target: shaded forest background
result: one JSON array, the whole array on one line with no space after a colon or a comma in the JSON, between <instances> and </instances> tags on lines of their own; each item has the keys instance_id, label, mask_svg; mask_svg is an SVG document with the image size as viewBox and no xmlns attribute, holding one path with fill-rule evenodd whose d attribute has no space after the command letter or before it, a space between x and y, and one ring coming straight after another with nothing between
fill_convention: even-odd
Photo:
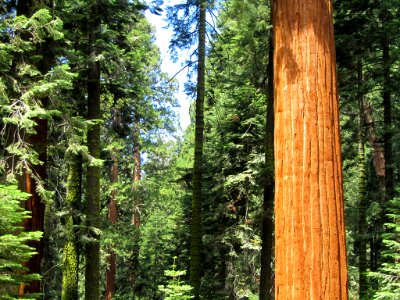
<instances>
[{"instance_id":1,"label":"shaded forest background","mask_svg":"<svg viewBox=\"0 0 400 300\"><path fill-rule=\"evenodd\" d=\"M28 299L190 299L192 294L203 299L272 299L273 281L272 208L267 191L273 182L273 156L269 147L273 129L267 110L273 106L271 2L251 0L202 1L188 0L171 7L162 6L162 1L93 0L87 1L31 0L21 1L0 1L0 216L0 299L15 299L23 295ZM397 299L400 292L400 200L399 195L400 111L400 8L397 0L336 0L333 6L340 109L350 299ZM186 93L194 99L191 109L191 124L182 134L175 111L177 82L160 70L161 55L155 43L155 31L144 16L146 11L161 15L163 9L174 34L171 41L172 56L176 58L188 49ZM201 198L191 198L197 186Z\"/></svg>"}]
</instances>

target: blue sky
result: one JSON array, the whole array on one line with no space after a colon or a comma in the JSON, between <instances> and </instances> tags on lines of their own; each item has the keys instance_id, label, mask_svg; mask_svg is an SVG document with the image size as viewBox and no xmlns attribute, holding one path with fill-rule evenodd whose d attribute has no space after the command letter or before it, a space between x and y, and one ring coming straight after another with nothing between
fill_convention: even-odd
<instances>
[{"instance_id":1,"label":"blue sky","mask_svg":"<svg viewBox=\"0 0 400 300\"><path fill-rule=\"evenodd\" d=\"M182 59L176 63L172 62L168 48L169 44L172 34L172 30L164 28L168 24L164 21L165 15L158 16L150 13L151 12L147 11L146 16L150 23L155 27L156 33L156 43L160 49L161 53L162 65L161 64L162 71L167 73L171 77L175 75L182 67L181 65L184 61L187 56L185 52L181 53ZM186 69L176 76L179 83L179 90L176 95L177 98L180 104L180 108L177 109L182 130L186 129L190 122L189 110L191 99L187 97L183 90L186 79L187 72L186 73ZM164 2L163 9L167 5L173 5L174 3L181 2L178 0L166 0Z\"/></svg>"}]
</instances>

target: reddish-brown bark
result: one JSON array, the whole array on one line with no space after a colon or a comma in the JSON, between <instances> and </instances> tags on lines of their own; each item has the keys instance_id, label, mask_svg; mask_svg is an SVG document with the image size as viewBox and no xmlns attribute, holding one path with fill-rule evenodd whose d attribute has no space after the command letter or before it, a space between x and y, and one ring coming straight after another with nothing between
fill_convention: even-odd
<instances>
[{"instance_id":1,"label":"reddish-brown bark","mask_svg":"<svg viewBox=\"0 0 400 300\"><path fill-rule=\"evenodd\" d=\"M37 191L37 184L36 180L46 180L47 144L47 120L36 119L37 126L34 127L38 134L28 136L28 143L32 145L39 155L38 157L42 164L33 166L31 172L26 171L24 172L20 181L21 189L31 195L25 202L25 209L31 212L31 218L25 219L23 223L24 231L44 231L44 225L45 203ZM44 251L44 247L43 238L38 241L30 242L29 245L34 248L37 253L33 256L30 259L24 266L28 268L30 273L41 274L41 263ZM41 292L40 281L32 281L29 285L21 284L19 290L19 294L22 295L32 293L36 293ZM38 179L33 179L32 171L34 176Z\"/></svg>"},{"instance_id":2,"label":"reddish-brown bark","mask_svg":"<svg viewBox=\"0 0 400 300\"><path fill-rule=\"evenodd\" d=\"M275 244L276 262L275 299L347 299L347 275L341 157L339 128L335 54L332 17L332 0L313 0L303 1L274 0L273 5L274 39L275 127Z\"/></svg>"}]
</instances>

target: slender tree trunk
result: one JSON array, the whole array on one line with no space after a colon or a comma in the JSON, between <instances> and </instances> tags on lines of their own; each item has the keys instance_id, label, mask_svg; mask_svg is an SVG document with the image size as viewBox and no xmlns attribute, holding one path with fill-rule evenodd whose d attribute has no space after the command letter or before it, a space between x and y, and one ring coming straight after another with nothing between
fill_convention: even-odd
<instances>
[{"instance_id":1,"label":"slender tree trunk","mask_svg":"<svg viewBox=\"0 0 400 300\"><path fill-rule=\"evenodd\" d=\"M95 300L100 299L99 289L100 277L100 238L98 234L95 230L99 228L100 224L100 167L89 165L87 169L87 197L86 220L90 233L91 240L86 246L85 294L85 299L90 300ZM97 53L95 47L96 35L100 22L99 17L98 4L96 0L88 2L90 6L89 25L89 59L87 91L88 93L88 120L98 120L101 118L100 104L100 68L99 63L96 59ZM96 159L100 159L100 124L95 124L90 127L87 136L88 151L91 156Z\"/></svg>"},{"instance_id":2,"label":"slender tree trunk","mask_svg":"<svg viewBox=\"0 0 400 300\"><path fill-rule=\"evenodd\" d=\"M140 220L141 222L140 213L140 197L138 191L138 184L141 179L141 157L140 134L140 116L136 113L133 119L134 126L132 136L133 148L133 162L134 162L132 174L132 187L133 195L132 214L132 218L131 222L134 227L136 231L135 240L135 245L132 251L131 257L130 278L132 289L135 294L136 287L137 271L139 264L139 251L140 229Z\"/></svg>"},{"instance_id":3,"label":"slender tree trunk","mask_svg":"<svg viewBox=\"0 0 400 300\"><path fill-rule=\"evenodd\" d=\"M63 274L61 296L61 300L74 300L78 299L78 273L79 257L76 232L74 226L77 225L77 212L78 206L81 200L82 192L82 157L78 154L71 154L69 158L69 166L67 182L67 189L66 204L68 205L69 213L66 224L65 225L67 233L67 240L64 246L64 251Z\"/></svg>"},{"instance_id":4,"label":"slender tree trunk","mask_svg":"<svg viewBox=\"0 0 400 300\"><path fill-rule=\"evenodd\" d=\"M106 300L111 300L115 294L116 288L116 255L112 248L110 250L109 248L108 267L106 273L106 297L105 295ZM117 193L117 188L113 187L108 207L108 219L111 224L114 225L117 223L117 205L116 201ZM116 151L117 150L113 150L112 155L112 160L113 162L111 168L111 185L117 184L119 180L118 161L118 155Z\"/></svg>"},{"instance_id":5,"label":"slender tree trunk","mask_svg":"<svg viewBox=\"0 0 400 300\"><path fill-rule=\"evenodd\" d=\"M355 251L358 256L359 286L359 296L361 300L366 299L368 288L367 265L367 241L366 237L367 229L367 180L365 158L365 134L364 101L364 96L361 92L363 83L363 68L361 60L359 60L357 65L358 89L360 93L358 98L360 113L359 136L359 160L358 164L359 170L358 195L359 193L358 206L359 217L358 224L358 237L356 243Z\"/></svg>"},{"instance_id":6,"label":"slender tree trunk","mask_svg":"<svg viewBox=\"0 0 400 300\"><path fill-rule=\"evenodd\" d=\"M133 161L134 163L132 175L134 195L133 207L132 220L132 224L139 229L140 225L140 203L139 198L137 194L137 188L136 184L141 180L141 150L139 138L140 132L139 125L140 127L140 120L139 116L135 114L133 122L134 123L133 136Z\"/></svg>"},{"instance_id":7,"label":"slender tree trunk","mask_svg":"<svg viewBox=\"0 0 400 300\"><path fill-rule=\"evenodd\" d=\"M366 299L367 295L368 288L367 265L367 252L366 233L366 229L367 225L366 218L367 205L366 200L366 179L364 142L362 138L360 138L359 147L359 200L358 209L359 213L358 232L358 237L356 251L358 258L359 284L359 296L361 300Z\"/></svg>"},{"instance_id":8,"label":"slender tree trunk","mask_svg":"<svg viewBox=\"0 0 400 300\"><path fill-rule=\"evenodd\" d=\"M389 35L386 33L384 33L382 39L382 54L383 76L383 95L382 93L383 101L384 127L384 132L383 139L384 143L385 163L385 202L391 200L393 196L394 187L393 176L393 161L392 138L392 115L391 94L390 71L391 64ZM382 19L382 23L385 24L389 21L387 9L384 9ZM383 215L386 216L386 210Z\"/></svg>"},{"instance_id":9,"label":"slender tree trunk","mask_svg":"<svg viewBox=\"0 0 400 300\"><path fill-rule=\"evenodd\" d=\"M275 252L276 256L275 281L275 299L347 299L347 270L345 240L344 210L337 88L335 51L332 18L332 1L274 0L273 5L274 40L275 152Z\"/></svg>"},{"instance_id":10,"label":"slender tree trunk","mask_svg":"<svg viewBox=\"0 0 400 300\"><path fill-rule=\"evenodd\" d=\"M265 174L266 180L264 188L263 210L262 231L261 269L260 274L260 282L259 299L262 300L273 299L273 269L272 265L273 259L273 236L274 226L273 222L274 180L274 114L273 107L274 103L273 64L273 45L272 36L271 34L269 45L270 45L268 67L268 95L267 106L266 125L265 148L265 159L266 169Z\"/></svg>"},{"instance_id":11,"label":"slender tree trunk","mask_svg":"<svg viewBox=\"0 0 400 300\"><path fill-rule=\"evenodd\" d=\"M205 47L206 25L206 10L207 0L200 0L198 5L200 10L199 25L198 59L197 92L195 118L195 140L193 178L193 192L192 205L191 222L190 269L190 284L193 288L193 294L195 300L199 299L200 288L202 273L201 263L202 243L202 184L203 162L203 147L204 125L204 109L205 87Z\"/></svg>"}]
</instances>

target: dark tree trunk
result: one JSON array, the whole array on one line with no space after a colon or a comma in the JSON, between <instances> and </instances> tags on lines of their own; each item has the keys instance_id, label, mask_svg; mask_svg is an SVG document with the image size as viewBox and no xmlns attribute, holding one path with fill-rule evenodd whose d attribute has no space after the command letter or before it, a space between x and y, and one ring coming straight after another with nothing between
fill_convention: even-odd
<instances>
[{"instance_id":1,"label":"dark tree trunk","mask_svg":"<svg viewBox=\"0 0 400 300\"><path fill-rule=\"evenodd\" d=\"M273 233L274 229L273 218L274 184L274 113L273 111L274 99L273 68L273 48L272 33L271 35L269 45L270 44L268 66L268 92L267 109L266 122L265 145L265 180L263 206L262 233L261 267L260 276L260 282L259 299L262 300L273 299L273 269L272 265L273 257Z\"/></svg>"},{"instance_id":2,"label":"dark tree trunk","mask_svg":"<svg viewBox=\"0 0 400 300\"><path fill-rule=\"evenodd\" d=\"M100 299L100 292L99 288L100 280L100 238L95 229L98 229L100 225L100 167L89 165L87 169L87 197L86 220L88 229L90 233L91 241L87 243L86 248L85 293L85 299ZM96 61L97 52L95 48L95 43L100 22L99 17L98 5L97 1L90 1L90 12L88 25L89 35L89 59L87 88L88 112L88 120L97 120L101 119L100 102L100 66L98 61ZM87 136L88 151L91 156L96 159L100 159L100 124L95 124L90 127Z\"/></svg>"},{"instance_id":3,"label":"dark tree trunk","mask_svg":"<svg viewBox=\"0 0 400 300\"><path fill-rule=\"evenodd\" d=\"M199 25L198 58L197 92L195 116L195 140L193 178L193 196L192 201L191 224L190 235L191 233L190 256L190 284L193 288L193 294L195 300L199 299L201 279L202 275L201 261L202 247L202 184L203 162L203 147L204 125L204 109L205 87L205 47L206 25L206 12L207 0L200 0L198 5L200 10Z\"/></svg>"},{"instance_id":4,"label":"dark tree trunk","mask_svg":"<svg viewBox=\"0 0 400 300\"><path fill-rule=\"evenodd\" d=\"M108 266L106 273L106 291L105 295L106 300L111 300L115 294L116 288L116 255L113 249L109 249ZM117 189L115 186L112 190L109 202L108 209L108 219L112 226L117 223L117 215L118 215L116 199L117 195ZM111 186L117 184L119 180L118 159L118 155L117 150L111 150L113 151L111 155L112 159L111 174L111 181L110 179Z\"/></svg>"}]
</instances>

